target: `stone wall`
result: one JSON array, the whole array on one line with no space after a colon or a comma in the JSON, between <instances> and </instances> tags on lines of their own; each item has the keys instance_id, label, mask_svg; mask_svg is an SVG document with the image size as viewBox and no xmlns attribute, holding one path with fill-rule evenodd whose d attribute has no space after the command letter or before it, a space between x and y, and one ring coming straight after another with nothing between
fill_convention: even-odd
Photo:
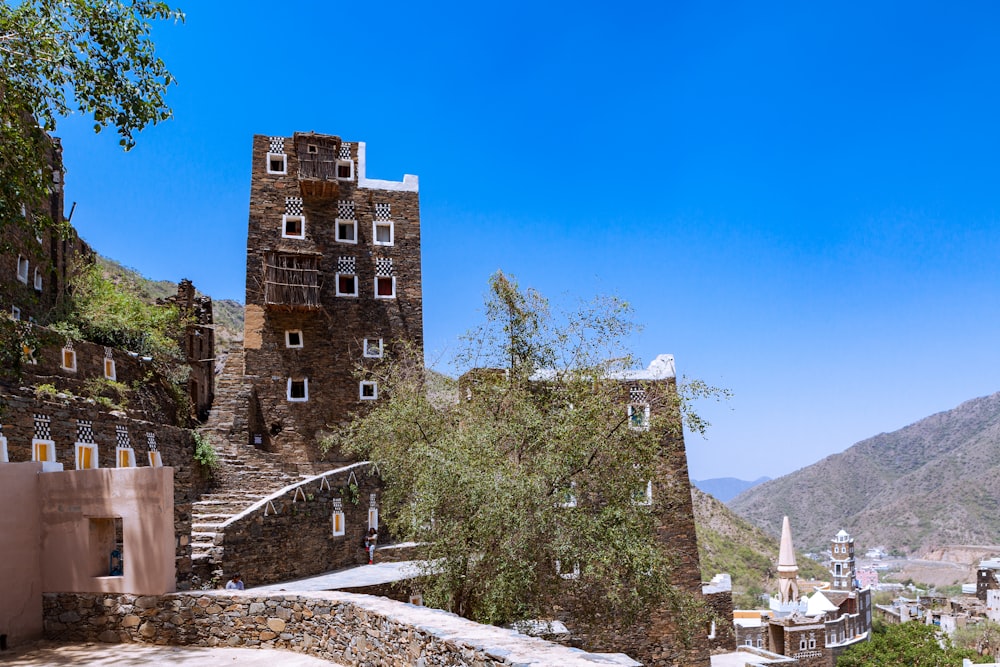
<instances>
[{"instance_id":1,"label":"stone wall","mask_svg":"<svg viewBox=\"0 0 1000 667\"><path fill-rule=\"evenodd\" d=\"M732 595L731 591L718 591L705 594L705 602L712 616L715 630L714 635L709 637L709 646L711 651L736 651L736 636L732 620L733 616L733 608Z\"/></svg>"},{"instance_id":2,"label":"stone wall","mask_svg":"<svg viewBox=\"0 0 1000 667\"><path fill-rule=\"evenodd\" d=\"M369 465L362 463L331 472L289 487L263 500L222 525L223 568L226 573L241 572L245 581L255 585L263 585L300 578L368 562L362 546L374 494L376 509L381 491L380 480L369 473ZM332 516L336 500L344 513L345 535L333 536ZM378 526L380 541L386 542L389 538L384 526ZM356 493L351 487L355 481Z\"/></svg>"},{"instance_id":3,"label":"stone wall","mask_svg":"<svg viewBox=\"0 0 1000 667\"><path fill-rule=\"evenodd\" d=\"M364 354L364 340L382 340L384 351L396 349L403 340L412 343L420 355L423 341L419 203L417 191L363 188L357 184L358 145L340 141L340 137L300 133L292 137L253 137L250 208L247 249L246 313L244 342L246 375L251 379L260 407L260 419L266 427L267 449L304 466L313 461L345 462L350 459L336 449L323 454L316 445L325 424L339 424L371 402L361 399L358 372L380 361ZM312 307L283 303L265 303L265 267L269 257L293 258L313 264L319 273ZM341 155L341 149L356 169L349 178L307 179L300 174L300 157L313 155L331 160ZM337 274L351 263L355 268L357 296L337 296ZM394 298L375 298L375 281L380 269L384 272L390 264L395 287ZM393 231L391 244L376 243L374 236L377 209L381 218L387 208ZM294 213L305 218L301 238L283 234L283 216ZM288 380L307 380L308 400L289 401ZM269 155L277 147L287 173L268 173ZM357 220L349 242L338 236L338 221ZM285 332L299 332L296 346L289 345Z\"/></svg>"},{"instance_id":4,"label":"stone wall","mask_svg":"<svg viewBox=\"0 0 1000 667\"><path fill-rule=\"evenodd\" d=\"M260 595L250 590L238 593L217 591L142 597L110 594L48 594L44 596L45 632L48 639L75 642L134 642L155 644L273 648L291 650L347 665L476 665L482 667L501 665L556 665L570 667L599 664L634 667L640 664L621 654L592 655L499 628L479 625L450 613L364 595L335 592L288 595Z\"/></svg>"}]
</instances>

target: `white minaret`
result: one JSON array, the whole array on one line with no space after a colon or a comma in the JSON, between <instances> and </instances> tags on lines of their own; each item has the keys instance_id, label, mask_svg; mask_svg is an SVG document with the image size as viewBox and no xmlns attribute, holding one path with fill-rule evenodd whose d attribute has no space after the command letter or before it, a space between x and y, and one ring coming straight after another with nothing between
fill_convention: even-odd
<instances>
[{"instance_id":1,"label":"white minaret","mask_svg":"<svg viewBox=\"0 0 1000 667\"><path fill-rule=\"evenodd\" d=\"M799 599L799 591L797 583L798 570L791 536L790 523L788 517L784 516L783 521L778 562L779 590L779 600L782 606L798 604Z\"/></svg>"}]
</instances>

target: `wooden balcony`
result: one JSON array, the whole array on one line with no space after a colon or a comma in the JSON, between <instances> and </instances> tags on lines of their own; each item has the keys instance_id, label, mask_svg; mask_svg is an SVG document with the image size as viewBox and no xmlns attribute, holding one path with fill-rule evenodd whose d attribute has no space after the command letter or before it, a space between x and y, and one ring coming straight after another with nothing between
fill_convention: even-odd
<instances>
[{"instance_id":1,"label":"wooden balcony","mask_svg":"<svg viewBox=\"0 0 1000 667\"><path fill-rule=\"evenodd\" d=\"M268 253L265 258L264 267L264 300L267 307L298 309L320 309L320 272L318 268L319 255Z\"/></svg>"}]
</instances>

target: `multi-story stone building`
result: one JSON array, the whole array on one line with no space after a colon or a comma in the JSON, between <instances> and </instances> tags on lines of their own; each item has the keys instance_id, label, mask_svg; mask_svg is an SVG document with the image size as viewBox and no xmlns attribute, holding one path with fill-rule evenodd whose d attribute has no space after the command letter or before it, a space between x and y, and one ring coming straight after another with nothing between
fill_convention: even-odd
<instances>
[{"instance_id":1,"label":"multi-story stone building","mask_svg":"<svg viewBox=\"0 0 1000 667\"><path fill-rule=\"evenodd\" d=\"M832 541L831 546L831 552L832 556L830 570L832 577L832 589L840 591L849 591L855 588L857 576L857 569L855 557L855 547L854 540L845 530L840 530Z\"/></svg>"},{"instance_id":2,"label":"multi-story stone building","mask_svg":"<svg viewBox=\"0 0 1000 667\"><path fill-rule=\"evenodd\" d=\"M365 144L342 141L338 136L297 132L291 137L254 136L247 255L245 335L245 373L252 386L249 443L280 455L286 461L304 468L319 460L342 461L348 457L336 450L321 456L317 443L327 426L341 423L380 395L378 383L364 371L390 351L408 345L421 356L423 340L418 178L406 174L402 182L367 179Z\"/></svg>"}]
</instances>

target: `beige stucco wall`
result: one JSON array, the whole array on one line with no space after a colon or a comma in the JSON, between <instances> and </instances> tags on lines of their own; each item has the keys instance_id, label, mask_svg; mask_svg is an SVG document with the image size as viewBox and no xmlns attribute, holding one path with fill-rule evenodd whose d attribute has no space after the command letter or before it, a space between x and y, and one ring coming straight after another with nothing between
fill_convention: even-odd
<instances>
[{"instance_id":1,"label":"beige stucco wall","mask_svg":"<svg viewBox=\"0 0 1000 667\"><path fill-rule=\"evenodd\" d=\"M0 534L0 634L8 634L8 643L13 646L42 635L42 608L41 543L38 478L43 464L36 462L0 463Z\"/></svg>"},{"instance_id":2,"label":"beige stucco wall","mask_svg":"<svg viewBox=\"0 0 1000 667\"><path fill-rule=\"evenodd\" d=\"M47 592L99 592L156 595L175 591L174 527L173 522L173 468L136 467L120 469L94 469L39 475L39 486L42 526L41 566L43 590ZM105 572L109 550L93 542L101 530L97 521L116 517L122 518L124 571L121 577L97 576Z\"/></svg>"}]
</instances>

